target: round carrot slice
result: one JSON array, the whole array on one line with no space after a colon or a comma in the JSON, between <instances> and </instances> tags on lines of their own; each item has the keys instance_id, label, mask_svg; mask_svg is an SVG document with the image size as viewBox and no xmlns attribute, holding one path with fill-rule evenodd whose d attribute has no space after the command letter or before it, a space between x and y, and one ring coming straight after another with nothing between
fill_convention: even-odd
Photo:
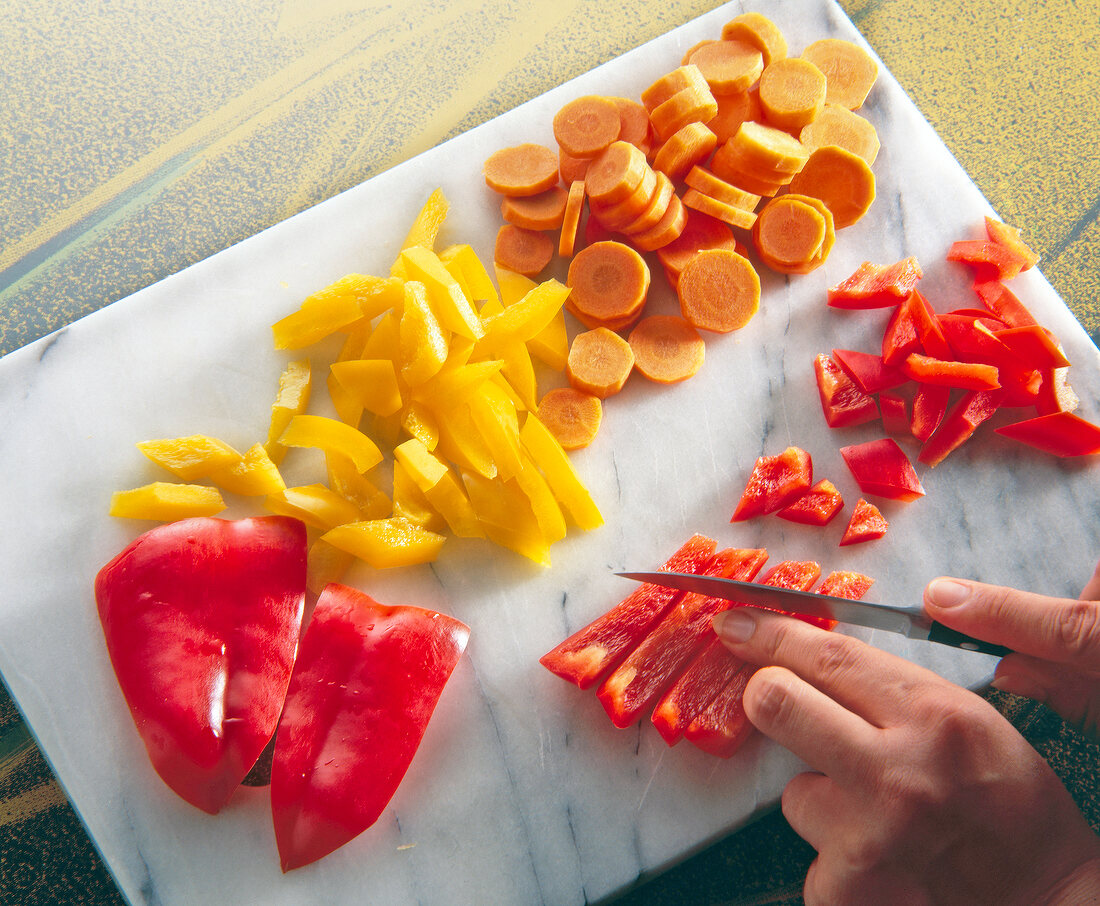
<instances>
[{"instance_id":1,"label":"round carrot slice","mask_svg":"<svg viewBox=\"0 0 1100 906\"><path fill-rule=\"evenodd\" d=\"M686 213L686 222L684 228L676 239L656 251L657 256L666 270L678 275L693 257L701 250L712 248L736 249L736 241L730 227L726 224L705 214L689 209Z\"/></svg>"},{"instance_id":2,"label":"round carrot slice","mask_svg":"<svg viewBox=\"0 0 1100 906\"><path fill-rule=\"evenodd\" d=\"M701 212L735 227L743 229L751 229L758 216L752 211L733 206L705 194L694 188L689 188L682 196L683 204L693 209Z\"/></svg>"},{"instance_id":3,"label":"round carrot slice","mask_svg":"<svg viewBox=\"0 0 1100 906\"><path fill-rule=\"evenodd\" d=\"M666 315L654 315L641 320L629 335L628 341L634 353L636 370L654 382L668 384L684 381L696 374L703 363L705 354L705 343L699 332L681 317Z\"/></svg>"},{"instance_id":4,"label":"round carrot slice","mask_svg":"<svg viewBox=\"0 0 1100 906\"><path fill-rule=\"evenodd\" d=\"M615 97L613 99L619 109L620 119L620 129L619 140L627 142L634 145L647 155L651 144L649 117L648 112L644 106L637 101L627 98Z\"/></svg>"},{"instance_id":5,"label":"round carrot slice","mask_svg":"<svg viewBox=\"0 0 1100 906\"><path fill-rule=\"evenodd\" d=\"M611 230L620 230L635 219L648 207L657 189L657 174L646 164L645 171L642 180L633 192L625 198L610 205L601 204L590 198L590 209L594 216L606 227Z\"/></svg>"},{"instance_id":6,"label":"round carrot slice","mask_svg":"<svg viewBox=\"0 0 1100 906\"><path fill-rule=\"evenodd\" d=\"M822 200L831 212L837 229L853 224L865 214L876 196L876 184L874 174L867 162L858 155L837 146L825 146L814 151L800 173L791 180L791 191Z\"/></svg>"},{"instance_id":7,"label":"round carrot slice","mask_svg":"<svg viewBox=\"0 0 1100 906\"><path fill-rule=\"evenodd\" d=\"M700 166L696 166L685 176L685 185L726 204L748 211L754 211L761 200L761 196L747 192L719 178L710 171Z\"/></svg>"},{"instance_id":8,"label":"round carrot slice","mask_svg":"<svg viewBox=\"0 0 1100 906\"><path fill-rule=\"evenodd\" d=\"M759 121L763 114L760 106L758 90L753 88L744 92L715 96L717 112L707 124L715 134L719 143L723 143L733 136L745 121Z\"/></svg>"},{"instance_id":9,"label":"round carrot slice","mask_svg":"<svg viewBox=\"0 0 1100 906\"><path fill-rule=\"evenodd\" d=\"M551 261L554 251L554 243L545 233L521 228L511 224L505 224L498 232L494 248L494 262L502 267L530 277L538 275Z\"/></svg>"},{"instance_id":10,"label":"round carrot slice","mask_svg":"<svg viewBox=\"0 0 1100 906\"><path fill-rule=\"evenodd\" d=\"M566 368L569 381L574 388L603 399L620 392L633 368L634 355L629 343L615 332L604 327L600 327L576 335L569 349Z\"/></svg>"},{"instance_id":11,"label":"round carrot slice","mask_svg":"<svg viewBox=\"0 0 1100 906\"><path fill-rule=\"evenodd\" d=\"M650 169L644 153L636 146L624 140L620 140L613 143L590 163L584 176L588 197L599 204L609 205L624 200L637 189L646 173Z\"/></svg>"},{"instance_id":12,"label":"round carrot slice","mask_svg":"<svg viewBox=\"0 0 1100 906\"><path fill-rule=\"evenodd\" d=\"M559 241L558 252L560 256L567 258L573 255L579 223L584 204L585 192L585 184L583 180L577 180L570 184L568 192Z\"/></svg>"},{"instance_id":13,"label":"round carrot slice","mask_svg":"<svg viewBox=\"0 0 1100 906\"><path fill-rule=\"evenodd\" d=\"M561 182L568 185L577 180L584 180L588 169L593 162L592 159L572 157L559 148L559 173Z\"/></svg>"},{"instance_id":14,"label":"round carrot slice","mask_svg":"<svg viewBox=\"0 0 1100 906\"><path fill-rule=\"evenodd\" d=\"M674 193L674 187L672 182L663 172L656 172L656 177L657 186L647 207L633 220L622 228L622 232L628 236L644 233L653 228L664 217Z\"/></svg>"},{"instance_id":15,"label":"round carrot slice","mask_svg":"<svg viewBox=\"0 0 1100 906\"><path fill-rule=\"evenodd\" d=\"M717 103L706 85L702 88L690 87L674 95L650 113L651 125L658 138L663 141L691 122L707 123L717 112Z\"/></svg>"},{"instance_id":16,"label":"round carrot slice","mask_svg":"<svg viewBox=\"0 0 1100 906\"><path fill-rule=\"evenodd\" d=\"M561 148L573 157L594 157L618 139L621 127L619 108L613 99L595 95L586 95L566 103L555 116L552 123L554 136Z\"/></svg>"},{"instance_id":17,"label":"round carrot slice","mask_svg":"<svg viewBox=\"0 0 1100 906\"><path fill-rule=\"evenodd\" d=\"M784 196L772 200L761 210L753 229L753 238L761 258L772 268L784 272L789 268L795 268L810 262L819 251L826 235L826 220L816 208L799 200Z\"/></svg>"},{"instance_id":18,"label":"round carrot slice","mask_svg":"<svg viewBox=\"0 0 1100 906\"><path fill-rule=\"evenodd\" d=\"M670 179L679 180L694 166L708 157L717 145L717 138L707 125L694 121L684 126L669 138L657 151L653 159L653 168L666 174Z\"/></svg>"},{"instance_id":19,"label":"round carrot slice","mask_svg":"<svg viewBox=\"0 0 1100 906\"><path fill-rule=\"evenodd\" d=\"M811 122L804 126L799 135L800 141L811 153L818 148L830 145L838 146L862 157L869 165L874 163L880 148L880 141L874 126L870 121L840 105L826 103L821 113Z\"/></svg>"},{"instance_id":20,"label":"round carrot slice","mask_svg":"<svg viewBox=\"0 0 1100 906\"><path fill-rule=\"evenodd\" d=\"M643 257L631 247L617 241L604 241L591 244L575 255L568 269L567 282L570 292L565 305L580 321L590 328L601 326L614 327L626 318L633 320L644 306L650 283L650 271Z\"/></svg>"},{"instance_id":21,"label":"round carrot slice","mask_svg":"<svg viewBox=\"0 0 1100 906\"><path fill-rule=\"evenodd\" d=\"M678 276L677 291L682 315L686 321L696 328L724 333L744 327L759 310L761 286L758 274L749 261L734 251L726 249L713 249L698 252Z\"/></svg>"},{"instance_id":22,"label":"round carrot slice","mask_svg":"<svg viewBox=\"0 0 1100 906\"><path fill-rule=\"evenodd\" d=\"M762 54L764 66L786 57L788 52L788 45L780 29L769 19L757 12L748 12L737 16L722 28L721 37L726 40L737 39L755 46Z\"/></svg>"},{"instance_id":23,"label":"round carrot slice","mask_svg":"<svg viewBox=\"0 0 1100 906\"><path fill-rule=\"evenodd\" d=\"M788 272L804 274L810 272L823 264L832 250L836 237L834 219L830 210L820 199L795 193L788 193L785 197L789 199L795 199L813 207L821 214L825 221L826 231L822 244L815 256L801 266L794 266L787 268Z\"/></svg>"},{"instance_id":24,"label":"round carrot slice","mask_svg":"<svg viewBox=\"0 0 1100 906\"><path fill-rule=\"evenodd\" d=\"M558 184L558 156L549 148L530 142L501 149L490 154L482 170L489 188L504 195L537 195Z\"/></svg>"},{"instance_id":25,"label":"round carrot slice","mask_svg":"<svg viewBox=\"0 0 1100 906\"><path fill-rule=\"evenodd\" d=\"M763 170L753 166L744 159L744 155L733 145L733 139L718 148L710 162L711 171L722 180L750 194L761 196L774 196L789 181L793 174L776 175L773 171Z\"/></svg>"},{"instance_id":26,"label":"round carrot slice","mask_svg":"<svg viewBox=\"0 0 1100 906\"><path fill-rule=\"evenodd\" d=\"M559 186L555 186L539 195L514 197L507 196L501 200L501 216L507 222L528 230L550 230L560 228L565 211L567 196L567 192Z\"/></svg>"},{"instance_id":27,"label":"round carrot slice","mask_svg":"<svg viewBox=\"0 0 1100 906\"><path fill-rule=\"evenodd\" d=\"M784 130L796 132L814 120L824 107L826 95L826 78L812 62L801 58L784 58L767 67L760 78L759 95L760 104L769 122Z\"/></svg>"},{"instance_id":28,"label":"round carrot slice","mask_svg":"<svg viewBox=\"0 0 1100 906\"><path fill-rule=\"evenodd\" d=\"M709 90L707 83L698 67L690 64L685 64L655 80L652 84L641 93L641 102L650 114L659 106L681 91L688 88L695 88L701 90Z\"/></svg>"},{"instance_id":29,"label":"round carrot slice","mask_svg":"<svg viewBox=\"0 0 1100 906\"><path fill-rule=\"evenodd\" d=\"M697 66L706 80L712 93L716 95L745 92L760 78L764 67L762 53L756 46L737 39L727 39L709 43L697 48L691 55L689 62Z\"/></svg>"},{"instance_id":30,"label":"round carrot slice","mask_svg":"<svg viewBox=\"0 0 1100 906\"><path fill-rule=\"evenodd\" d=\"M828 38L813 42L802 51L802 58L811 62L824 74L827 82L826 102L838 104L852 110L860 108L877 78L877 65L872 57L859 45L842 39Z\"/></svg>"},{"instance_id":31,"label":"round carrot slice","mask_svg":"<svg viewBox=\"0 0 1100 906\"><path fill-rule=\"evenodd\" d=\"M547 392L539 403L536 413L538 420L553 434L564 449L571 450L585 447L595 438L602 420L602 403L598 397L571 387L553 389Z\"/></svg>"},{"instance_id":32,"label":"round carrot slice","mask_svg":"<svg viewBox=\"0 0 1100 906\"><path fill-rule=\"evenodd\" d=\"M780 129L754 122L745 122L727 143L730 148L741 155L755 169L763 173L792 174L800 170L807 160L809 153L797 138Z\"/></svg>"},{"instance_id":33,"label":"round carrot slice","mask_svg":"<svg viewBox=\"0 0 1100 906\"><path fill-rule=\"evenodd\" d=\"M633 234L630 238L633 244L642 251L655 251L675 240L682 232L686 223L687 211L678 195L673 194L664 215L658 223L650 229L642 233Z\"/></svg>"}]
</instances>

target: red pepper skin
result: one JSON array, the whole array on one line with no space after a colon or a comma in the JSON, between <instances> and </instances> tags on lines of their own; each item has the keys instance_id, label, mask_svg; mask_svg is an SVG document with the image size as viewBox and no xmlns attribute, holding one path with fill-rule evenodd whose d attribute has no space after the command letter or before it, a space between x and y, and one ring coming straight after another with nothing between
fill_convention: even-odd
<instances>
[{"instance_id":1,"label":"red pepper skin","mask_svg":"<svg viewBox=\"0 0 1100 906\"><path fill-rule=\"evenodd\" d=\"M864 394L872 394L903 385L908 379L899 369L885 365L880 355L852 350L832 349L832 358L836 363Z\"/></svg>"},{"instance_id":2,"label":"red pepper skin","mask_svg":"<svg viewBox=\"0 0 1100 906\"><path fill-rule=\"evenodd\" d=\"M974 390L991 390L1001 387L997 366L989 364L951 360L947 361L934 358L917 353L911 353L901 366L904 373L918 383L941 385L951 388Z\"/></svg>"},{"instance_id":3,"label":"red pepper skin","mask_svg":"<svg viewBox=\"0 0 1100 906\"><path fill-rule=\"evenodd\" d=\"M188 519L159 526L139 537L99 572L94 583L97 606L108 650L120 686L155 769L169 787L188 802L212 815L222 809L260 754L275 730L294 662L304 606L306 571L306 530L300 521L279 515L232 521L207 517Z\"/></svg>"},{"instance_id":4,"label":"red pepper skin","mask_svg":"<svg viewBox=\"0 0 1100 906\"><path fill-rule=\"evenodd\" d=\"M803 495L787 506L776 513L778 517L796 523L819 526L827 525L843 507L843 500L841 494L832 482L827 479L821 479Z\"/></svg>"},{"instance_id":5,"label":"red pepper skin","mask_svg":"<svg viewBox=\"0 0 1100 906\"><path fill-rule=\"evenodd\" d=\"M847 546L878 539L884 536L888 527L888 523L877 507L862 498L856 504L839 546ZM832 594L834 592L822 592Z\"/></svg>"},{"instance_id":6,"label":"red pepper skin","mask_svg":"<svg viewBox=\"0 0 1100 906\"><path fill-rule=\"evenodd\" d=\"M650 719L667 745L672 746L680 741L686 728L714 699L746 664L733 655L717 638L713 638L680 675L672 686L656 704Z\"/></svg>"},{"instance_id":7,"label":"red pepper skin","mask_svg":"<svg viewBox=\"0 0 1100 906\"><path fill-rule=\"evenodd\" d=\"M972 391L963 396L945 417L939 428L922 447L918 457L919 461L931 467L936 466L951 453L971 437L979 425L993 415L1002 403L1004 392L1000 390Z\"/></svg>"},{"instance_id":8,"label":"red pepper skin","mask_svg":"<svg viewBox=\"0 0 1100 906\"><path fill-rule=\"evenodd\" d=\"M823 579L821 585L816 589L817 593L852 600L858 600L862 598L874 583L874 579L858 572L850 571L834 571Z\"/></svg>"},{"instance_id":9,"label":"red pepper skin","mask_svg":"<svg viewBox=\"0 0 1100 906\"><path fill-rule=\"evenodd\" d=\"M924 352L935 358L946 359L952 357L952 351L945 336L935 313L925 298L915 290L909 302L909 310L915 326L920 345Z\"/></svg>"},{"instance_id":10,"label":"red pepper skin","mask_svg":"<svg viewBox=\"0 0 1100 906\"><path fill-rule=\"evenodd\" d=\"M1010 289L998 280L977 281L974 285L975 291L987 309L1008 327L1025 327L1038 325L1037 321L1027 308Z\"/></svg>"},{"instance_id":11,"label":"red pepper skin","mask_svg":"<svg viewBox=\"0 0 1100 906\"><path fill-rule=\"evenodd\" d=\"M853 476L864 493L901 501L909 502L923 496L925 492L910 462L898 444L893 439L886 438L855 445L842 447L840 451Z\"/></svg>"},{"instance_id":12,"label":"red pepper skin","mask_svg":"<svg viewBox=\"0 0 1100 906\"><path fill-rule=\"evenodd\" d=\"M913 408L910 427L912 435L922 442L926 441L940 424L946 412L951 392L950 386L932 384L920 384L913 399Z\"/></svg>"},{"instance_id":13,"label":"red pepper skin","mask_svg":"<svg viewBox=\"0 0 1100 906\"><path fill-rule=\"evenodd\" d=\"M553 673L582 689L588 689L617 666L642 640L650 630L684 594L661 586L643 583L617 605L566 639L540 659L540 663ZM717 544L711 539L696 533L660 567L666 571L700 573L713 559Z\"/></svg>"},{"instance_id":14,"label":"red pepper skin","mask_svg":"<svg viewBox=\"0 0 1100 906\"><path fill-rule=\"evenodd\" d=\"M878 393L878 401L884 431L889 434L906 434L911 432L911 420L908 410L906 396L888 389Z\"/></svg>"},{"instance_id":15,"label":"red pepper skin","mask_svg":"<svg viewBox=\"0 0 1100 906\"><path fill-rule=\"evenodd\" d=\"M1069 412L1062 411L1036 417L995 428L996 433L1060 457L1073 457L1100 454L1100 427Z\"/></svg>"},{"instance_id":16,"label":"red pepper skin","mask_svg":"<svg viewBox=\"0 0 1100 906\"><path fill-rule=\"evenodd\" d=\"M1062 349L1051 332L1038 325L1026 326L1028 327L1007 328L993 332L995 337L1003 343L1029 367L1040 370L1067 366L1071 363L1066 358Z\"/></svg>"},{"instance_id":17,"label":"red pepper skin","mask_svg":"<svg viewBox=\"0 0 1100 906\"><path fill-rule=\"evenodd\" d=\"M745 489L733 514L731 522L742 521L777 511L795 500L809 489L812 483L812 460L810 454L799 448L792 446L775 456L762 456L757 459Z\"/></svg>"},{"instance_id":18,"label":"red pepper skin","mask_svg":"<svg viewBox=\"0 0 1100 906\"><path fill-rule=\"evenodd\" d=\"M917 322L913 313L914 304L912 296L900 304L891 317L884 331L881 347L882 358L885 364L892 366L900 366L909 354L921 350L920 336L917 327Z\"/></svg>"},{"instance_id":19,"label":"red pepper skin","mask_svg":"<svg viewBox=\"0 0 1100 906\"><path fill-rule=\"evenodd\" d=\"M302 641L277 733L271 780L272 815L283 872L309 864L346 843L374 823L390 801L411 762L439 698L468 641L469 627L448 616L413 606L384 606L356 589L332 583L321 593Z\"/></svg>"},{"instance_id":20,"label":"red pepper skin","mask_svg":"<svg viewBox=\"0 0 1100 906\"><path fill-rule=\"evenodd\" d=\"M1013 278L1020 273L1026 262L1022 256L998 242L987 240L960 240L953 243L946 256L947 260L964 263L972 267L978 280L1004 280Z\"/></svg>"},{"instance_id":21,"label":"red pepper skin","mask_svg":"<svg viewBox=\"0 0 1100 906\"><path fill-rule=\"evenodd\" d=\"M877 265L870 262L863 262L852 275L827 291L828 304L835 308L860 310L896 306L914 291L923 274L915 257L909 257L888 265Z\"/></svg>"},{"instance_id":22,"label":"red pepper skin","mask_svg":"<svg viewBox=\"0 0 1100 906\"><path fill-rule=\"evenodd\" d=\"M819 353L814 362L815 376L822 408L827 424L832 428L848 427L869 422L878 417L878 408L873 398L861 390L847 374L828 356Z\"/></svg>"}]
</instances>

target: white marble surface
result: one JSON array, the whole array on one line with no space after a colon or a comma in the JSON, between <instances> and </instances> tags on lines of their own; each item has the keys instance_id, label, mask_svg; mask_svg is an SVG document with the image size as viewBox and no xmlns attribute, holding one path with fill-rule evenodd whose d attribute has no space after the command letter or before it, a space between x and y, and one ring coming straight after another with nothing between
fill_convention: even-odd
<instances>
[{"instance_id":1,"label":"white marble surface","mask_svg":"<svg viewBox=\"0 0 1100 906\"><path fill-rule=\"evenodd\" d=\"M888 74L883 73L865 108L884 141L876 166L880 196L867 219L842 233L825 268L791 281L765 273L763 311L743 332L709 340L705 367L693 381L666 389L635 382L608 404L600 436L576 461L608 520L604 529L561 542L546 572L484 542L451 542L435 567L381 574L360 568L349 579L385 602L422 604L452 613L473 626L470 647L445 694L406 780L378 824L333 856L284 877L279 872L265 791L243 789L223 814L210 818L176 799L153 775L111 673L92 602L95 571L144 527L108 518L109 493L159 477L132 445L140 439L205 431L243 448L263 437L278 374L287 357L272 350L269 326L310 292L351 270L384 272L427 192L440 184L453 204L445 241L470 241L488 259L498 221L495 202L480 185L480 163L491 150L522 140L550 140L550 116L566 99L588 92L634 95L742 9L734 2L516 110L0 361L0 468L7 498L0 512L0 671L127 898L135 903L462 903L575 904L608 897L742 824L773 802L799 765L790 755L756 737L730 762L711 758L684 744L669 750L650 726L615 731L592 694L579 692L541 669L536 658L629 591L611 570L655 566L693 531L709 534L723 545L766 546L774 558L817 558L825 568L855 568L875 576L878 600L912 600L932 575L951 573L1060 594L1077 594L1100 550L1100 486L1095 462L1059 463L989 434L922 477L929 495L911 505L884 506L892 530L884 541L849 550L836 547L843 525L817 530L772 519L731 526L728 518L754 458L795 443L812 452L818 476L830 477L852 503L858 493L837 452L840 445L877 436L873 426L836 432L824 427L812 378L812 356L835 346L874 349L885 315L837 313L824 306L825 290L865 259L884 261L915 253L926 269L922 290L940 311L968 303L967 273L942 259L950 240L977 235L988 205ZM1100 354L1041 275L1030 272L1013 287L1065 344L1085 417L1100 418ZM794 51L827 34L860 39L837 6L825 0L750 3L782 26ZM876 635L873 640L963 683L977 685L991 674L992 658ZM657 311L671 306L664 289L652 302Z\"/></svg>"}]
</instances>

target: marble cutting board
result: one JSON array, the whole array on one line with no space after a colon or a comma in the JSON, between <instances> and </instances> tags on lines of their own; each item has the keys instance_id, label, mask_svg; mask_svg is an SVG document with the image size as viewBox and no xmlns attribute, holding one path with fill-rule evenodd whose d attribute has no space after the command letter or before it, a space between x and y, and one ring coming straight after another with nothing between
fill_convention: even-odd
<instances>
[{"instance_id":1,"label":"marble cutting board","mask_svg":"<svg viewBox=\"0 0 1100 906\"><path fill-rule=\"evenodd\" d=\"M581 693L540 668L537 657L630 591L613 570L655 567L693 531L708 534L724 546L766 546L774 559L817 559L825 569L852 568L876 576L875 599L911 601L932 575L951 573L1063 595L1076 595L1100 550L1100 490L1095 463L1056 461L986 433L922 479L929 495L913 504L883 507L892 529L884 541L854 549L837 548L842 524L819 530L768 519L732 527L729 515L755 457L797 444L812 452L817 476L831 478L852 503L858 493L838 454L839 445L878 437L873 426L832 432L823 424L812 376L812 356L837 346L874 350L885 316L827 310L824 291L866 259L885 262L914 253L926 268L921 290L940 311L970 303L967 272L942 260L951 240L978 236L988 204L885 70L862 111L879 130L878 199L866 219L842 232L825 268L793 280L765 272L763 310L744 331L708 340L706 365L693 381L662 389L636 379L608 404L598 440L574 459L607 519L601 531L572 535L553 549L554 566L545 571L485 542L451 541L435 566L389 573L357 569L347 579L386 603L416 603L451 613L472 625L473 637L403 785L377 824L336 854L284 877L279 871L265 790L243 788L223 815L208 817L175 798L152 773L111 673L94 610L91 581L100 566L145 527L107 517L110 492L161 478L133 446L140 439L204 432L243 448L263 437L278 376L288 356L273 351L269 327L308 294L349 271L386 272L412 217L432 189L440 185L453 205L443 241L469 241L488 261L500 214L479 176L482 159L499 147L529 139L551 143L550 118L563 102L582 93L634 95L744 8L735 1L384 174L0 360L0 467L7 501L0 513L0 672L127 899L135 903L441 903L577 904L609 897L737 827L776 802L783 785L802 766L786 752L756 737L731 761L713 759L684 744L669 750L649 725L615 731L591 693ZM1040 273L1029 272L1012 287L1066 346L1085 418L1100 418L1100 354ZM836 5L826 0L777 0L748 5L780 24L794 53L825 35L863 41ZM991 676L993 658L876 634L868 639L973 687ZM672 295L665 287L653 294L653 311L672 311ZM298 466L306 476L319 465L303 454ZM239 503L229 515L256 511Z\"/></svg>"}]
</instances>

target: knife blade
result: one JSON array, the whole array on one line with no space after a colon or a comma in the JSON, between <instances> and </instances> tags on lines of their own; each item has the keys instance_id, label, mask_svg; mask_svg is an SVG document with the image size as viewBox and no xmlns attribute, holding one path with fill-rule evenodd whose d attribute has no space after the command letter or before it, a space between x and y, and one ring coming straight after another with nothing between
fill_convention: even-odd
<instances>
[{"instance_id":1,"label":"knife blade","mask_svg":"<svg viewBox=\"0 0 1100 906\"><path fill-rule=\"evenodd\" d=\"M750 606L835 620L839 622L892 632L914 639L926 640L966 650L999 656L1009 653L1011 649L963 634L932 620L920 605L898 606L842 598L719 577L664 571L628 571L615 574L627 579L710 596Z\"/></svg>"}]
</instances>

